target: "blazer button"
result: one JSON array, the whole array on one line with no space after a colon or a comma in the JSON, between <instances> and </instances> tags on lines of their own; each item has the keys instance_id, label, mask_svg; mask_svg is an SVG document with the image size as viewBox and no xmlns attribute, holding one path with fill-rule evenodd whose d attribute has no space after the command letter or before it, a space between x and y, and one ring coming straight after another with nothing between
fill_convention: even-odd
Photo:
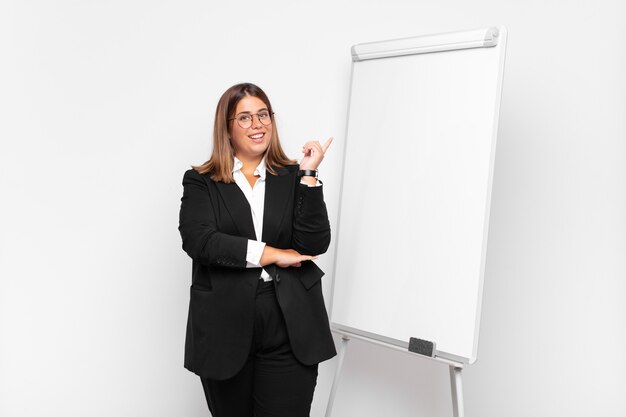
<instances>
[{"instance_id":1,"label":"blazer button","mask_svg":"<svg viewBox=\"0 0 626 417\"><path fill-rule=\"evenodd\" d=\"M274 279L275 279L276 283L279 283L281 279L279 274L277 272L276 275Z\"/></svg>"}]
</instances>

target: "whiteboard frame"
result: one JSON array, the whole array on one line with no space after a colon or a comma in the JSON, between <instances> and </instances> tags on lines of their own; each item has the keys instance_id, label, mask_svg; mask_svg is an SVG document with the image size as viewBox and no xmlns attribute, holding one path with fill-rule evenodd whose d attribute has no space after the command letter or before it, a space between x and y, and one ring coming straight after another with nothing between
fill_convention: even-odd
<instances>
[{"instance_id":1,"label":"whiteboard frame","mask_svg":"<svg viewBox=\"0 0 626 417\"><path fill-rule=\"evenodd\" d=\"M352 47L352 59L349 95L346 117L347 121L344 136L340 196L344 195L344 183L347 154L347 141L350 124L349 116L351 110L352 92L355 66L358 62L370 59L379 59L418 54L443 52L464 49L494 47L500 45L502 51L500 55L492 131L490 163L489 165L486 204L478 286L478 293L474 338L471 357L467 358L442 351L435 350L433 357L459 364L472 364L477 360L484 280L492 191L500 108L506 49L507 31L505 25L464 31L452 32L391 40L358 44ZM331 330L337 333L366 340L395 349L408 349L408 342L395 339L346 326L332 321L332 313L334 302L338 247L337 243L333 264L333 283L331 289L329 315L331 319ZM337 237L341 232L341 219L343 199L340 197L338 208Z\"/></svg>"}]
</instances>

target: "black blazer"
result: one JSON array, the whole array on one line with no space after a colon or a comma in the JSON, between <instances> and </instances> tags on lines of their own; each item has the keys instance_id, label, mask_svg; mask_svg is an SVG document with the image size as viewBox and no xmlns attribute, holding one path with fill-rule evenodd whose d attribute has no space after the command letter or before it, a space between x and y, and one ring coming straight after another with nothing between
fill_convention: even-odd
<instances>
[{"instance_id":1,"label":"black blazer","mask_svg":"<svg viewBox=\"0 0 626 417\"><path fill-rule=\"evenodd\" d=\"M185 367L200 376L219 380L231 378L241 369L249 353L253 332L255 296L261 268L246 268L247 239L256 239L249 205L243 193L235 183L228 184L211 180L209 175L190 170L184 174L179 226L184 250L193 259L191 294L185 346ZM330 229L322 187L310 187L301 184L297 175L298 165L277 169L278 176L267 171L262 241L271 246L283 249L292 248L303 254L317 255L325 252L330 242ZM264 267L273 278L279 304L284 315L293 352L298 360L307 365L313 365L336 355L323 298L320 279L325 274L310 260L298 267L282 268L272 265Z\"/></svg>"}]
</instances>

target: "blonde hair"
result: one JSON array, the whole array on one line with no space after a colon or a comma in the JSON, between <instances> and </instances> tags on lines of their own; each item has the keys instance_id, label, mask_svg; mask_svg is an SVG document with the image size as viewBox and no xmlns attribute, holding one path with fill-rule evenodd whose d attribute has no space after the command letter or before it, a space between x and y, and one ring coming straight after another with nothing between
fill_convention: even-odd
<instances>
[{"instance_id":1,"label":"blonde hair","mask_svg":"<svg viewBox=\"0 0 626 417\"><path fill-rule=\"evenodd\" d=\"M224 92L219 101L216 109L213 136L213 148L210 160L199 166L191 166L200 174L210 173L211 180L229 183L235 182L232 174L233 166L234 149L230 141L229 119L233 118L236 107L240 100L247 96L258 97L267 107L269 111L273 116L271 103L263 90L254 84L248 83L242 83L233 86ZM278 132L275 121L272 115L273 132L265 157L267 170L276 176L275 168L280 168L290 164L295 164L296 161L289 159L284 152L280 144Z\"/></svg>"}]
</instances>

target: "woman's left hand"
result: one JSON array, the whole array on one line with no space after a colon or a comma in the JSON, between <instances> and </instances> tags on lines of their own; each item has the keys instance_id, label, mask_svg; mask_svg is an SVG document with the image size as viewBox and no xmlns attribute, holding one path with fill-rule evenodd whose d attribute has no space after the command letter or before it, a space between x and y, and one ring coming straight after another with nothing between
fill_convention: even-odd
<instances>
[{"instance_id":1,"label":"woman's left hand","mask_svg":"<svg viewBox=\"0 0 626 417\"><path fill-rule=\"evenodd\" d=\"M326 151L334 139L331 136L324 145L321 145L319 141L310 141L304 144L302 152L305 154L299 165L301 170L316 170L324 157Z\"/></svg>"}]
</instances>

